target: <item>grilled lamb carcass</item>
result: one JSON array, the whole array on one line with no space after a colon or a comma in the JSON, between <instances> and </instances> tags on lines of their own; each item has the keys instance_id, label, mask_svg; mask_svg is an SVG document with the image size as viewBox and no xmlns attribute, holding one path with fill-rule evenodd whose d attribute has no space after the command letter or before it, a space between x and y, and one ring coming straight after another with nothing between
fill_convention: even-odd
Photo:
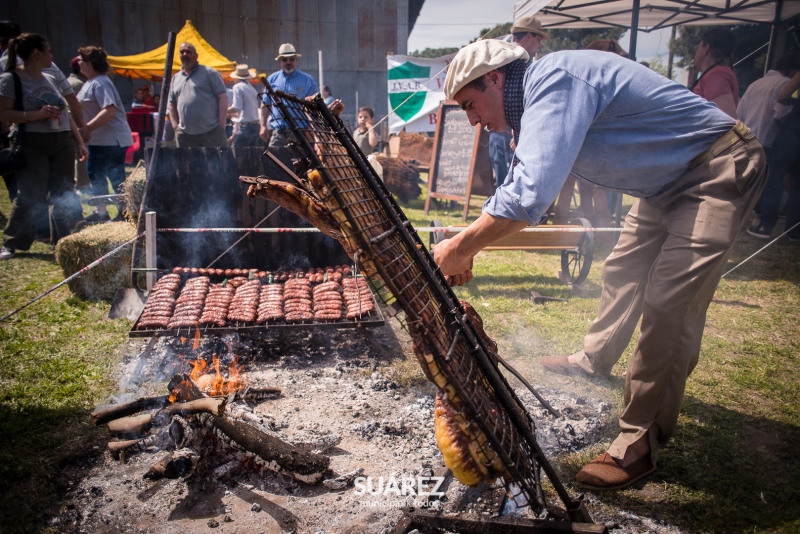
<instances>
[{"instance_id":1,"label":"grilled lamb carcass","mask_svg":"<svg viewBox=\"0 0 800 534\"><path fill-rule=\"evenodd\" d=\"M443 456L445 464L452 472L456 479L465 485L473 487L482 481L491 483L503 474L505 467L499 456L493 451L485 434L474 424L469 424L457 413L461 408L454 404L455 399L450 399L446 392L439 391L436 396L434 413L435 433L437 444Z\"/></svg>"},{"instance_id":2,"label":"grilled lamb carcass","mask_svg":"<svg viewBox=\"0 0 800 534\"><path fill-rule=\"evenodd\" d=\"M315 226L322 232L338 241L347 249L346 243L342 241L342 235L337 229L337 224L324 205L303 189L287 182L272 180L262 177L253 178L249 177L240 177L240 180L251 184L246 194L252 198L258 197L273 201L294 214L299 216Z\"/></svg>"},{"instance_id":3,"label":"grilled lamb carcass","mask_svg":"<svg viewBox=\"0 0 800 534\"><path fill-rule=\"evenodd\" d=\"M492 447L490 440L478 424L474 422L474 414L470 413L464 401L437 362L422 331L427 323L423 320L409 328L413 343L414 352L427 378L440 389L436 397L434 413L435 433L437 445L442 453L444 462L458 480L467 486L475 486L481 481L490 483L501 477L507 477L508 471L501 457ZM465 312L465 319L473 325L475 332L484 342L488 350L488 355L495 364L499 361L496 343L488 337L483 327L482 319L475 309L467 302L462 300L461 304ZM434 336L447 336L447 330L443 328L433 331ZM448 339L439 339L435 342L440 346L449 346ZM493 391L487 382L484 389ZM520 405L520 411L525 409Z\"/></svg>"},{"instance_id":4,"label":"grilled lamb carcass","mask_svg":"<svg viewBox=\"0 0 800 534\"><path fill-rule=\"evenodd\" d=\"M349 256L355 260L361 249L358 243L353 237L353 232L346 220L338 221L326 206L305 190L290 183L270 179L263 177L248 177L242 176L239 180L251 184L246 194L251 198L260 197L274 202L317 227L320 231L338 241ZM360 256L358 262L364 274L368 276L375 276L377 272L373 263L364 261Z\"/></svg>"}]
</instances>

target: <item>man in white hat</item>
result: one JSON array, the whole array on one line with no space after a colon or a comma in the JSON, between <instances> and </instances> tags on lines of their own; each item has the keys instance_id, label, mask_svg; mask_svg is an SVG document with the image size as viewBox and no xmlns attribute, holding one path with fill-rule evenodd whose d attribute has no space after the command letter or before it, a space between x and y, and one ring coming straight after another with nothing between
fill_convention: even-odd
<instances>
[{"instance_id":1,"label":"man in white hat","mask_svg":"<svg viewBox=\"0 0 800 534\"><path fill-rule=\"evenodd\" d=\"M260 146L259 131L259 99L258 94L250 81L256 78L255 69L249 69L247 64L237 64L236 70L228 76L238 81L232 87L231 104L228 109L228 114L235 114L236 127L231 146L235 147Z\"/></svg>"},{"instance_id":2,"label":"man in white hat","mask_svg":"<svg viewBox=\"0 0 800 534\"><path fill-rule=\"evenodd\" d=\"M543 41L549 38L549 35L543 31L541 22L532 16L521 18L513 24L510 31L514 42L523 47L531 58L535 57Z\"/></svg>"},{"instance_id":3,"label":"man in white hat","mask_svg":"<svg viewBox=\"0 0 800 534\"><path fill-rule=\"evenodd\" d=\"M280 46L278 55L275 59L280 63L281 69L271 74L268 78L269 83L275 91L280 91L298 98L302 99L315 94L319 91L317 83L311 76L297 68L301 54L297 53L293 44L285 43ZM265 141L269 141L269 147L277 149L285 147L294 139L288 123L281 115L277 107L273 106L267 93L262 97L260 119L260 135ZM268 129L274 130L272 136L268 136Z\"/></svg>"},{"instance_id":4,"label":"man in white hat","mask_svg":"<svg viewBox=\"0 0 800 534\"><path fill-rule=\"evenodd\" d=\"M495 175L496 185L501 185L506 177L513 158L513 150L511 146L512 137L510 132L503 132L495 130L489 133L489 153ZM543 40L549 37L542 29L541 23L533 17L522 17L512 26L511 30L513 41L523 47L528 54L531 60L536 56Z\"/></svg>"},{"instance_id":5,"label":"man in white hat","mask_svg":"<svg viewBox=\"0 0 800 534\"><path fill-rule=\"evenodd\" d=\"M225 127L228 106L226 90L221 75L213 69L199 63L197 50L193 44L186 42L180 45L178 53L183 67L173 78L169 96L169 118L175 133L177 147L214 147L227 146Z\"/></svg>"},{"instance_id":6,"label":"man in white hat","mask_svg":"<svg viewBox=\"0 0 800 534\"><path fill-rule=\"evenodd\" d=\"M528 65L526 51L514 44L484 39L461 49L449 66L443 91L464 109L472 125L480 123L491 130L513 128L516 144L515 159L508 178L485 203L482 215L462 233L435 246L433 255L443 274L458 286L471 280L473 256L488 245L527 226L540 224L570 172L579 179L638 198L627 216L619 242L604 264L599 314L590 326L581 351L569 356L546 357L540 361L546 369L561 373L606 376L627 346L641 316L641 335L628 364L619 434L606 453L592 460L577 475L578 482L597 489L622 489L655 470L659 445L675 432L687 378L698 362L706 312L723 271L731 248L766 180L764 151L750 130L684 87L618 55L593 50L556 52Z\"/></svg>"}]
</instances>

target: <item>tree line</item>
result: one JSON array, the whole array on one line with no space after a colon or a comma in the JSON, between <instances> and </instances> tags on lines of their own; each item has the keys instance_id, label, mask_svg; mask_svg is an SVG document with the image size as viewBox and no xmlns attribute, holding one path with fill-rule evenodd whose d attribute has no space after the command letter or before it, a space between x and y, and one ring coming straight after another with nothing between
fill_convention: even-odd
<instances>
[{"instance_id":1,"label":"tree line","mask_svg":"<svg viewBox=\"0 0 800 534\"><path fill-rule=\"evenodd\" d=\"M750 83L764 76L771 28L769 24L732 25L729 27L737 38L732 60L742 95ZM548 29L549 39L543 41L540 53L543 55L553 51L582 49L596 39L619 39L626 30L622 28L589 28L585 29ZM676 38L671 40L669 48L674 57L674 65L683 68L692 68L695 53L704 32L713 26L680 26L677 30ZM483 28L473 42L480 38L494 38L508 35L512 24L510 22L490 28ZM458 52L458 48L427 48L420 51L414 51L410 55L416 57L433 58ZM649 61L650 68L663 75L667 76L667 65L659 57ZM797 27L789 35L786 51L796 50L800 47Z\"/></svg>"}]
</instances>

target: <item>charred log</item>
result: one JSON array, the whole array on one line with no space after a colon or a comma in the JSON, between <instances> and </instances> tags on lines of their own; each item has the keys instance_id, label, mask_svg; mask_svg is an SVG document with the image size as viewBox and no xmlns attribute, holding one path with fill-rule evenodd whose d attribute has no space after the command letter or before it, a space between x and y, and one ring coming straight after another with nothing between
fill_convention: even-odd
<instances>
[{"instance_id":1,"label":"charred log","mask_svg":"<svg viewBox=\"0 0 800 534\"><path fill-rule=\"evenodd\" d=\"M310 484L315 484L320 481L330 462L329 458L321 455L302 451L295 447L263 432L241 421L234 420L224 417L213 417L212 422L213 426L234 441L243 448L257 455L265 462L268 469L290 476L295 479Z\"/></svg>"},{"instance_id":2,"label":"charred log","mask_svg":"<svg viewBox=\"0 0 800 534\"><path fill-rule=\"evenodd\" d=\"M197 385L191 378L189 374L183 374L175 375L168 384L168 389L175 397L175 402L186 402L207 397L208 397Z\"/></svg>"},{"instance_id":3,"label":"charred log","mask_svg":"<svg viewBox=\"0 0 800 534\"><path fill-rule=\"evenodd\" d=\"M168 396L164 396L139 398L133 401L96 410L91 413L91 419L94 425L100 425L119 418L135 414L146 410L157 409L161 409L169 403Z\"/></svg>"},{"instance_id":4,"label":"charred log","mask_svg":"<svg viewBox=\"0 0 800 534\"><path fill-rule=\"evenodd\" d=\"M248 388L241 398L245 401L259 401L277 398L281 395L282 391L281 388L275 387L267 387L263 388Z\"/></svg>"},{"instance_id":5,"label":"charred log","mask_svg":"<svg viewBox=\"0 0 800 534\"><path fill-rule=\"evenodd\" d=\"M198 455L193 451L187 449L183 449L172 453L168 453L152 466L143 476L143 478L153 480L159 480L163 478L171 479L175 479L189 475L193 472L197 464Z\"/></svg>"},{"instance_id":6,"label":"charred log","mask_svg":"<svg viewBox=\"0 0 800 534\"><path fill-rule=\"evenodd\" d=\"M212 398L203 398L183 403L174 403L160 410L136 416L122 418L109 422L108 427L111 432L128 436L138 436L145 433L155 426L162 426L170 423L174 415L192 415L202 413L207 413L220 416L225 412L226 399L221 397Z\"/></svg>"}]
</instances>

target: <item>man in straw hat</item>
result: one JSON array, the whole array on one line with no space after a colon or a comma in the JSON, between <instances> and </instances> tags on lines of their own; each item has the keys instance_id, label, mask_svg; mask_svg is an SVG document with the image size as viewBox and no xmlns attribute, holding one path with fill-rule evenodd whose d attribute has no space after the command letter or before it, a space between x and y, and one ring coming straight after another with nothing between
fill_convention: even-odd
<instances>
[{"instance_id":1,"label":"man in straw hat","mask_svg":"<svg viewBox=\"0 0 800 534\"><path fill-rule=\"evenodd\" d=\"M273 73L268 77L268 81L274 90L283 92L298 98L302 99L315 94L319 91L317 83L311 76L297 68L301 54L297 53L293 44L285 43L280 46L278 54L275 59L280 63L281 69ZM269 141L269 147L279 149L287 146L294 138L289 128L289 124L281 115L277 107L273 106L267 93L262 97L260 122L261 122L260 134L263 140ZM270 138L268 134L269 128L274 132Z\"/></svg>"},{"instance_id":2,"label":"man in straw hat","mask_svg":"<svg viewBox=\"0 0 800 534\"><path fill-rule=\"evenodd\" d=\"M548 39L549 35L543 31L541 22L532 16L521 18L512 25L510 32L512 35L513 41L525 49L529 56L533 59L541 46L542 41Z\"/></svg>"},{"instance_id":3,"label":"man in straw hat","mask_svg":"<svg viewBox=\"0 0 800 534\"><path fill-rule=\"evenodd\" d=\"M188 42L180 44L179 52L182 68L173 78L169 96L169 118L175 133L177 147L212 147L227 146L225 127L228 106L226 90L221 76L217 71L198 62L198 54L195 46Z\"/></svg>"},{"instance_id":4,"label":"man in straw hat","mask_svg":"<svg viewBox=\"0 0 800 534\"><path fill-rule=\"evenodd\" d=\"M502 184L506 177L513 158L512 138L510 132L492 131L489 135L489 153L495 175L496 185ZM541 23L533 17L522 17L512 26L511 30L513 41L523 47L531 59L535 57L543 40L549 38L548 34L543 31Z\"/></svg>"},{"instance_id":5,"label":"man in straw hat","mask_svg":"<svg viewBox=\"0 0 800 534\"><path fill-rule=\"evenodd\" d=\"M236 70L229 75L232 79L237 80L232 89L232 102L228 109L229 114L235 114L234 120L236 124L231 147L260 146L259 131L259 123L258 94L250 81L256 78L255 69L249 69L247 64L237 64Z\"/></svg>"},{"instance_id":6,"label":"man in straw hat","mask_svg":"<svg viewBox=\"0 0 800 534\"><path fill-rule=\"evenodd\" d=\"M604 265L599 315L590 326L581 351L569 356L544 357L540 362L550 371L606 377L628 343L641 315L641 335L628 365L619 434L607 451L584 467L575 477L581 484L598 489L623 488L655 470L659 445L674 434L688 376L697 364L707 309L723 271L732 243L761 191L766 177L764 151L750 130L686 88L618 55L595 51L568 51L552 53L528 65L526 52L515 44L483 39L460 50L449 67L443 92L465 110L472 125L480 123L491 130L513 129L516 142L515 160L507 180L484 205L483 214L462 233L434 247L434 258L451 283L460 285L471 280L473 255L499 239L541 222L568 175L638 198L625 220L620 240Z\"/></svg>"}]
</instances>

